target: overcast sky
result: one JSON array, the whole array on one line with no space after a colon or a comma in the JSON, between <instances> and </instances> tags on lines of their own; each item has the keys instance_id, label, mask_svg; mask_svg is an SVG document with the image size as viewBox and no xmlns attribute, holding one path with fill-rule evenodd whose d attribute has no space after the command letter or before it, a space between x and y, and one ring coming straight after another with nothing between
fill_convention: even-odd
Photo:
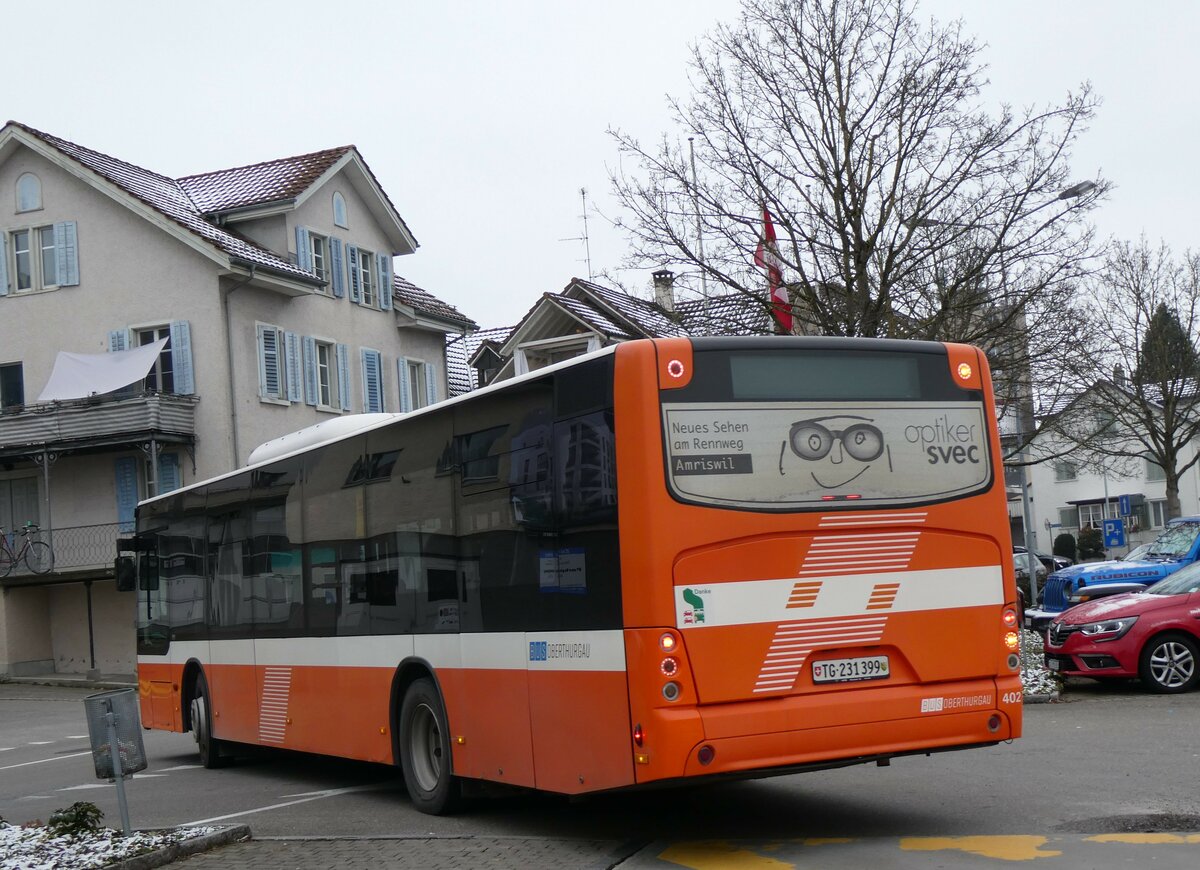
<instances>
[{"instance_id":1,"label":"overcast sky","mask_svg":"<svg viewBox=\"0 0 1200 870\"><path fill-rule=\"evenodd\" d=\"M625 241L603 219L616 214L606 178L618 155L605 130L618 125L648 141L665 132L687 138L668 123L665 95L686 95L688 45L721 20L736 18L736 0L606 0L602 3L444 0L389 3L215 0L196 2L4 3L5 46L0 55L4 116L173 177L220 169L346 144L356 144L421 244L416 254L397 259L396 270L487 327L513 324L543 292L557 292L574 276L586 277L580 188L587 189L592 272L620 267ZM1200 5L1189 0L1157 0L1132 7L1127 0L924 0L919 11L943 20L957 17L988 46L989 99L1019 106L1055 102L1088 79L1105 102L1072 160L1078 179L1102 173L1118 185L1096 220L1104 236L1162 238L1178 249L1200 246L1200 182L1192 160L1200 124L1196 95ZM620 279L634 290L648 285L648 275L624 272Z\"/></svg>"}]
</instances>

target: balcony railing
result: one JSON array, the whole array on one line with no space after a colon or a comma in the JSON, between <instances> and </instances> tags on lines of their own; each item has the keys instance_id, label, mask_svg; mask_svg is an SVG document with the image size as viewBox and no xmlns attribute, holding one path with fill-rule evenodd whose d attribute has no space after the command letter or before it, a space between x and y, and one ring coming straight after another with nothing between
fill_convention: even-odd
<instances>
[{"instance_id":1,"label":"balcony railing","mask_svg":"<svg viewBox=\"0 0 1200 870\"><path fill-rule=\"evenodd\" d=\"M41 529L37 533L36 538L50 545L53 553L53 568L49 574L43 575L47 580L68 578L73 574L96 572L111 569L116 555L116 542L119 537L128 537L132 532L122 532L119 522L95 525ZM29 579L35 576L23 559L13 565L11 572L1 582L16 578ZM5 534L14 553L19 553L23 540L21 533L6 529Z\"/></svg>"},{"instance_id":2,"label":"balcony railing","mask_svg":"<svg viewBox=\"0 0 1200 870\"><path fill-rule=\"evenodd\" d=\"M145 433L166 433L191 438L195 432L195 406L198 400L196 396L153 392L126 396L109 396L31 404L0 412L0 449L10 450L22 446L43 446L53 448L75 444L102 443L123 437L143 437Z\"/></svg>"}]
</instances>

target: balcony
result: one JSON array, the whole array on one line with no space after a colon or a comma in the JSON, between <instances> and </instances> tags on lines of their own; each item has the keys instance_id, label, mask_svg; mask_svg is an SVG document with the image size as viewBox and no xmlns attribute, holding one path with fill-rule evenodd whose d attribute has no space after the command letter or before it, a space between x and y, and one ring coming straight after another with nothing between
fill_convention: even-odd
<instances>
[{"instance_id":1,"label":"balcony","mask_svg":"<svg viewBox=\"0 0 1200 870\"><path fill-rule=\"evenodd\" d=\"M46 450L56 452L86 450L136 443L152 436L163 441L190 443L194 440L197 396L149 392L135 395L93 397L84 399L31 404L0 412L0 457L28 457Z\"/></svg>"},{"instance_id":2,"label":"balcony","mask_svg":"<svg viewBox=\"0 0 1200 870\"><path fill-rule=\"evenodd\" d=\"M14 564L9 574L0 579L0 586L18 586L110 578L116 553L116 542L119 537L129 537L130 531L121 532L121 524L113 523L95 525L41 529L36 538L50 545L53 555L53 568L48 574L34 575L23 559ZM7 543L18 554L23 541L21 534L6 530Z\"/></svg>"}]
</instances>

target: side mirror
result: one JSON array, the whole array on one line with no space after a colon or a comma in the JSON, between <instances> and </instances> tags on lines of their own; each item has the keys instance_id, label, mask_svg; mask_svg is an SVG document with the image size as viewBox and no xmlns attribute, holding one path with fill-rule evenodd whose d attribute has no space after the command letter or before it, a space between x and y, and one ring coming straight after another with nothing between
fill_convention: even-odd
<instances>
[{"instance_id":1,"label":"side mirror","mask_svg":"<svg viewBox=\"0 0 1200 870\"><path fill-rule=\"evenodd\" d=\"M138 574L139 580L139 588L144 591L155 591L159 589L158 557L153 553L143 553L140 557L140 561Z\"/></svg>"},{"instance_id":2,"label":"side mirror","mask_svg":"<svg viewBox=\"0 0 1200 870\"><path fill-rule=\"evenodd\" d=\"M116 589L120 592L127 592L134 591L136 587L136 567L133 557L127 556L119 556L115 559L114 568L114 573L116 580Z\"/></svg>"}]
</instances>

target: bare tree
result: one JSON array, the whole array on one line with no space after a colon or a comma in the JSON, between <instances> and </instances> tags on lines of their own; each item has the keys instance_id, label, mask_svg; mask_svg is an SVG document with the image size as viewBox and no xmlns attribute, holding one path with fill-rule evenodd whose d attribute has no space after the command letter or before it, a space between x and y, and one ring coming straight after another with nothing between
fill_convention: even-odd
<instances>
[{"instance_id":1,"label":"bare tree","mask_svg":"<svg viewBox=\"0 0 1200 870\"><path fill-rule=\"evenodd\" d=\"M1200 389L1200 356L1195 345L1200 332L1200 256L1188 253L1178 262L1165 244L1153 249L1143 238L1138 244L1120 243L1113 247L1103 271L1097 276L1092 316L1108 348L1101 362L1112 366L1113 377L1102 379L1070 409L1055 417L1055 426L1076 448L1079 455L1099 465L1134 465L1146 461L1161 468L1165 478L1168 516L1180 516L1179 480L1200 458L1195 439L1200 438Z\"/></svg>"},{"instance_id":2,"label":"bare tree","mask_svg":"<svg viewBox=\"0 0 1200 870\"><path fill-rule=\"evenodd\" d=\"M616 129L612 132L626 168L611 174L631 243L629 265L642 268L681 263L682 270L746 295L748 304L769 306L762 274L752 266L765 207L775 221L784 276L801 333L972 341L988 348L1008 403L1030 405L1033 392L1051 401L1063 383L1078 384L1073 366L1091 354L1080 347L1088 320L1076 308L1078 281L1091 269L1097 253L1086 215L1109 188L1103 179L1071 184L1070 149L1092 117L1098 101L1087 84L1060 105L1016 112L1006 105L990 115L981 104L985 81L978 43L962 34L961 25L918 22L914 0L745 0L738 22L718 28L692 48L690 98L668 100L674 123L690 137L687 146L668 135L651 147Z\"/></svg>"}]
</instances>

